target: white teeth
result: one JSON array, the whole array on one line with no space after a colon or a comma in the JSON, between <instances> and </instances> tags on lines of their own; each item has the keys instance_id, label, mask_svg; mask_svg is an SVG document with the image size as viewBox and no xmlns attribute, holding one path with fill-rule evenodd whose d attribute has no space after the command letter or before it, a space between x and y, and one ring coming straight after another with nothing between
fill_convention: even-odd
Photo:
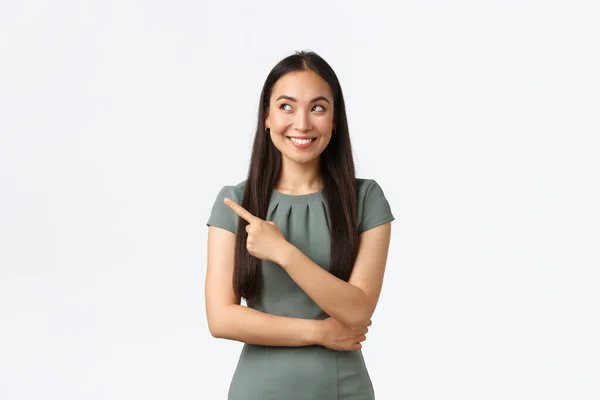
<instances>
[{"instance_id":1,"label":"white teeth","mask_svg":"<svg viewBox=\"0 0 600 400\"><path fill-rule=\"evenodd\" d=\"M295 143L300 144L305 144L310 143L310 142L315 139L302 140L304 139L289 138Z\"/></svg>"}]
</instances>

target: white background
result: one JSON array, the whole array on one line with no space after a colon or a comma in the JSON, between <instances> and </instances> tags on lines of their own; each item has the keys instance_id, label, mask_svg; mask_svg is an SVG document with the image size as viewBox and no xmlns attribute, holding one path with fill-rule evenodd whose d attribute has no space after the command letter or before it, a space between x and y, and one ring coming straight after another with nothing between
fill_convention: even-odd
<instances>
[{"instance_id":1,"label":"white background","mask_svg":"<svg viewBox=\"0 0 600 400\"><path fill-rule=\"evenodd\" d=\"M344 90L358 177L377 179L396 216L382 297L363 351L378 400L466 399L600 399L600 159L600 66L598 8L592 1L309 1L295 2L101 1L2 1L0 8L0 392L1 400L188 399L224 399L243 344L210 337L204 313L207 220L219 188L238 183L246 177L261 87L270 69L281 59L299 49L315 50L332 65Z\"/></svg>"}]
</instances>

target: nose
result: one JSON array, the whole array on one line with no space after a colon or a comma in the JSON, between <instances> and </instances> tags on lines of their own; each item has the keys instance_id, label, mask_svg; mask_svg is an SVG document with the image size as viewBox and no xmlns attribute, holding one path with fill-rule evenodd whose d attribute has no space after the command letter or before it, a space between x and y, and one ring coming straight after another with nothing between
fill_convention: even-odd
<instances>
[{"instance_id":1,"label":"nose","mask_svg":"<svg viewBox=\"0 0 600 400\"><path fill-rule=\"evenodd\" d=\"M310 121L310 113L306 111L300 110L299 110L296 115L295 124L294 129L300 132L306 132L311 130L312 129Z\"/></svg>"}]
</instances>

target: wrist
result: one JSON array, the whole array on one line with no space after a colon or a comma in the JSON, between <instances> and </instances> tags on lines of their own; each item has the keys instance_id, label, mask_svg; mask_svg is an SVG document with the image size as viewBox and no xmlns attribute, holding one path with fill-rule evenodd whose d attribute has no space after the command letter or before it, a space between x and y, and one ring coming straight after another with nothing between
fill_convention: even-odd
<instances>
[{"instance_id":1,"label":"wrist","mask_svg":"<svg viewBox=\"0 0 600 400\"><path fill-rule=\"evenodd\" d=\"M314 345L322 345L323 341L323 321L321 320L310 320L311 322L310 327L309 338L309 342Z\"/></svg>"},{"instance_id":2,"label":"wrist","mask_svg":"<svg viewBox=\"0 0 600 400\"><path fill-rule=\"evenodd\" d=\"M288 265L290 261L293 257L293 251L296 249L294 245L287 241L285 241L283 245L280 248L279 254L276 261L277 264L284 268Z\"/></svg>"}]
</instances>

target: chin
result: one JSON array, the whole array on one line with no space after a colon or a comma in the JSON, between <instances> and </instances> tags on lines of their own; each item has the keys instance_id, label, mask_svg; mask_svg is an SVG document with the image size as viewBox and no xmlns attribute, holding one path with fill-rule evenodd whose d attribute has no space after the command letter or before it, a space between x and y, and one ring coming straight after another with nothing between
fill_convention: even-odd
<instances>
[{"instance_id":1,"label":"chin","mask_svg":"<svg viewBox=\"0 0 600 400\"><path fill-rule=\"evenodd\" d=\"M286 155L287 158L292 160L298 163L308 163L320 159L321 152L320 151L318 152L313 152L309 154L299 155L301 156L295 155Z\"/></svg>"}]
</instances>

